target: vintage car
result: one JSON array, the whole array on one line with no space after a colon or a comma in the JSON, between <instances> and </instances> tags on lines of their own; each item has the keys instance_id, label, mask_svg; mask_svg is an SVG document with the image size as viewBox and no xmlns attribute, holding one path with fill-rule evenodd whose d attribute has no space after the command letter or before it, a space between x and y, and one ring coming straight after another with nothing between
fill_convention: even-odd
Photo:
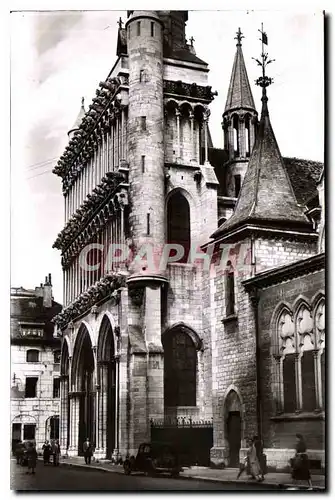
<instances>
[{"instance_id":1,"label":"vintage car","mask_svg":"<svg viewBox=\"0 0 335 500\"><path fill-rule=\"evenodd\" d=\"M177 477L182 469L179 465L178 455L170 444L160 443L142 443L139 447L136 457L132 456L124 461L124 472L128 475L136 471L144 472L147 475L154 475L158 473L170 473L172 477Z\"/></svg>"}]
</instances>

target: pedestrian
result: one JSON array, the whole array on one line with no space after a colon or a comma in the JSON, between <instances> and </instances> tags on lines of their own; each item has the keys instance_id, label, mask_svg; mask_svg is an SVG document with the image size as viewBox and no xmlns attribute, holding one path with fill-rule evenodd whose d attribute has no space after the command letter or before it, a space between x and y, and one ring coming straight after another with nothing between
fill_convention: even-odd
<instances>
[{"instance_id":1,"label":"pedestrian","mask_svg":"<svg viewBox=\"0 0 335 500\"><path fill-rule=\"evenodd\" d=\"M21 440L20 440L16 443L15 450L15 455L17 464L21 464L24 452L24 446Z\"/></svg>"},{"instance_id":2,"label":"pedestrian","mask_svg":"<svg viewBox=\"0 0 335 500\"><path fill-rule=\"evenodd\" d=\"M266 472L266 457L264 453L263 452L263 443L261 439L256 434L253 439L259 464L260 465L261 473L262 480L264 480L264 476Z\"/></svg>"},{"instance_id":3,"label":"pedestrian","mask_svg":"<svg viewBox=\"0 0 335 500\"><path fill-rule=\"evenodd\" d=\"M43 457L44 465L46 465L50 463L51 447L51 446L48 440L46 440L42 447L43 453Z\"/></svg>"},{"instance_id":4,"label":"pedestrian","mask_svg":"<svg viewBox=\"0 0 335 500\"><path fill-rule=\"evenodd\" d=\"M306 451L307 449L305 441L301 434L296 434L296 451L295 456L291 460L292 474L292 478L294 481L299 480L306 480L308 483L310 488L312 488L312 484L309 466L308 456Z\"/></svg>"},{"instance_id":5,"label":"pedestrian","mask_svg":"<svg viewBox=\"0 0 335 500\"><path fill-rule=\"evenodd\" d=\"M244 462L240 465L240 469L238 475L237 474L237 479L239 479L243 472L247 472L245 473L250 476L250 472L249 455L247 451L247 454L244 460ZM251 440L249 439L246 440L248 448L249 449L251 445Z\"/></svg>"},{"instance_id":6,"label":"pedestrian","mask_svg":"<svg viewBox=\"0 0 335 500\"><path fill-rule=\"evenodd\" d=\"M86 464L91 464L91 458L93 453L92 450L92 445L88 437L87 436L86 440L83 445L83 449L85 461Z\"/></svg>"},{"instance_id":7,"label":"pedestrian","mask_svg":"<svg viewBox=\"0 0 335 500\"><path fill-rule=\"evenodd\" d=\"M27 449L28 469L27 474L29 474L31 469L31 473L34 474L35 474L35 470L37 462L37 454L35 446L33 442L29 442L28 449Z\"/></svg>"},{"instance_id":8,"label":"pedestrian","mask_svg":"<svg viewBox=\"0 0 335 500\"><path fill-rule=\"evenodd\" d=\"M58 466L59 465L60 447L59 442L58 440L54 440L52 445L53 463L54 466Z\"/></svg>"},{"instance_id":9,"label":"pedestrian","mask_svg":"<svg viewBox=\"0 0 335 500\"><path fill-rule=\"evenodd\" d=\"M250 474L252 478L258 480L258 481L262 481L262 475L260 466L259 461L257 455L255 444L253 440L250 440L250 446L248 450L248 458L250 469Z\"/></svg>"}]
</instances>

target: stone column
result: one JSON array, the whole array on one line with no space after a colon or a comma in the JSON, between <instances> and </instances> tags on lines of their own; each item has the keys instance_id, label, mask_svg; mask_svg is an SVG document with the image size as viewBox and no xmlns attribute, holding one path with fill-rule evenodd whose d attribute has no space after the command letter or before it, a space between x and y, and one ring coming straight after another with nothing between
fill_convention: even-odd
<instances>
[{"instance_id":1,"label":"stone column","mask_svg":"<svg viewBox=\"0 0 335 500\"><path fill-rule=\"evenodd\" d=\"M59 443L60 441L61 455L67 455L67 449L68 445L67 440L67 432L69 423L67 419L68 415L68 378L65 374L60 377L60 438Z\"/></svg>"},{"instance_id":2,"label":"stone column","mask_svg":"<svg viewBox=\"0 0 335 500\"><path fill-rule=\"evenodd\" d=\"M256 134L257 117L252 117L250 121L249 134L250 132L250 157L252 152L254 146Z\"/></svg>"},{"instance_id":3,"label":"stone column","mask_svg":"<svg viewBox=\"0 0 335 500\"><path fill-rule=\"evenodd\" d=\"M228 127L228 135L229 153L229 159L233 159L234 157L234 132L233 121L230 117L227 121Z\"/></svg>"},{"instance_id":4,"label":"stone column","mask_svg":"<svg viewBox=\"0 0 335 500\"><path fill-rule=\"evenodd\" d=\"M115 463L117 463L121 457L119 447L119 421L120 413L119 409L120 395L120 355L116 353L115 358L115 447L113 451L113 455L112 457Z\"/></svg>"},{"instance_id":5,"label":"stone column","mask_svg":"<svg viewBox=\"0 0 335 500\"><path fill-rule=\"evenodd\" d=\"M147 374L148 388L147 392L148 412L149 419L156 419L163 418L164 414L164 353L161 341L161 286L153 283L145 288L145 325L146 339L148 354L148 365Z\"/></svg>"},{"instance_id":6,"label":"stone column","mask_svg":"<svg viewBox=\"0 0 335 500\"><path fill-rule=\"evenodd\" d=\"M180 138L180 110L177 108L175 111L176 115L177 131L177 162L181 161Z\"/></svg>"},{"instance_id":7,"label":"stone column","mask_svg":"<svg viewBox=\"0 0 335 500\"><path fill-rule=\"evenodd\" d=\"M295 368L296 388L296 407L297 405L296 411L299 412L302 410L302 390L301 369L301 353L297 353L295 356Z\"/></svg>"},{"instance_id":8,"label":"stone column","mask_svg":"<svg viewBox=\"0 0 335 500\"><path fill-rule=\"evenodd\" d=\"M239 156L244 158L245 156L246 158L246 146L245 142L246 138L245 123L245 119L244 115L240 115L238 121L238 127L239 131L238 131L239 151Z\"/></svg>"},{"instance_id":9,"label":"stone column","mask_svg":"<svg viewBox=\"0 0 335 500\"><path fill-rule=\"evenodd\" d=\"M322 397L321 376L321 363L320 354L318 350L313 350L313 355L314 360L315 384L316 407L317 410L321 411L321 410L323 406Z\"/></svg>"},{"instance_id":10,"label":"stone column","mask_svg":"<svg viewBox=\"0 0 335 500\"><path fill-rule=\"evenodd\" d=\"M203 121L204 125L204 137L205 147L204 145L205 153L204 164L208 164L208 135L207 130L210 113L210 109L206 109L204 113Z\"/></svg>"},{"instance_id":11,"label":"stone column","mask_svg":"<svg viewBox=\"0 0 335 500\"><path fill-rule=\"evenodd\" d=\"M79 426L79 397L72 392L70 402L70 437L69 435L70 441L68 451L69 456L78 456L78 448Z\"/></svg>"},{"instance_id":12,"label":"stone column","mask_svg":"<svg viewBox=\"0 0 335 500\"><path fill-rule=\"evenodd\" d=\"M190 111L189 116L190 120L191 138L191 161L196 161L195 143L194 138L194 115L193 111Z\"/></svg>"},{"instance_id":13,"label":"stone column","mask_svg":"<svg viewBox=\"0 0 335 500\"><path fill-rule=\"evenodd\" d=\"M121 109L121 160L125 160L125 153L124 148L125 150L125 143L124 145L125 139L125 129L124 131L125 125L125 120L124 115L125 111L123 106Z\"/></svg>"}]
</instances>

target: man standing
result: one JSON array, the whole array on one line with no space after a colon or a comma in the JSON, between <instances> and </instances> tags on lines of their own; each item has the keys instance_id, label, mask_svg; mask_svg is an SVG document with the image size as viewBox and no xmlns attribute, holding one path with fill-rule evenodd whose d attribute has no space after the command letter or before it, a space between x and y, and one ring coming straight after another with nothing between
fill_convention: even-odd
<instances>
[{"instance_id":1,"label":"man standing","mask_svg":"<svg viewBox=\"0 0 335 500\"><path fill-rule=\"evenodd\" d=\"M86 464L91 464L92 451L92 447L91 442L90 442L88 437L87 436L86 440L83 445L83 449L85 461Z\"/></svg>"},{"instance_id":2,"label":"man standing","mask_svg":"<svg viewBox=\"0 0 335 500\"><path fill-rule=\"evenodd\" d=\"M263 445L262 440L258 437L260 436L254 436L254 440L253 438L255 449L256 447L256 453L259 463L261 471L261 477L263 481L266 467L266 458L263 452Z\"/></svg>"},{"instance_id":3,"label":"man standing","mask_svg":"<svg viewBox=\"0 0 335 500\"><path fill-rule=\"evenodd\" d=\"M54 466L58 466L59 465L60 447L59 442L58 440L54 440L52 445L53 463Z\"/></svg>"}]
</instances>

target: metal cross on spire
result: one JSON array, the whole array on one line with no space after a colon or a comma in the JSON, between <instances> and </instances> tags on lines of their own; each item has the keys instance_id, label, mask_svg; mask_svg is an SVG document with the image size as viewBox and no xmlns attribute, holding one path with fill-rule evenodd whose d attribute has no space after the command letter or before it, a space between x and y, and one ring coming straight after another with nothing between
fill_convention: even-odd
<instances>
[{"instance_id":1,"label":"metal cross on spire","mask_svg":"<svg viewBox=\"0 0 335 500\"><path fill-rule=\"evenodd\" d=\"M266 34L263 29L263 22L260 29L262 30L258 30L261 34L261 38L259 39L262 43L262 47L261 60L254 58L258 65L262 67L262 76L257 79L255 83L262 88L262 101L265 105L268 99L266 93L266 88L273 83L273 79L269 77L265 74L265 70L267 65L275 61L274 59L269 59L268 54L265 50L265 45L268 45L268 38Z\"/></svg>"},{"instance_id":2,"label":"metal cross on spire","mask_svg":"<svg viewBox=\"0 0 335 500\"><path fill-rule=\"evenodd\" d=\"M239 27L237 32L236 33L236 37L233 38L237 40L237 46L241 46L242 44L241 45L242 38L245 38L242 32L241 31L240 27Z\"/></svg>"},{"instance_id":3,"label":"metal cross on spire","mask_svg":"<svg viewBox=\"0 0 335 500\"><path fill-rule=\"evenodd\" d=\"M193 48L193 43L195 40L193 36L193 34L190 39L190 43Z\"/></svg>"},{"instance_id":4,"label":"metal cross on spire","mask_svg":"<svg viewBox=\"0 0 335 500\"><path fill-rule=\"evenodd\" d=\"M123 25L123 22L121 16L117 22L118 26L119 24L119 29L122 29Z\"/></svg>"}]
</instances>

